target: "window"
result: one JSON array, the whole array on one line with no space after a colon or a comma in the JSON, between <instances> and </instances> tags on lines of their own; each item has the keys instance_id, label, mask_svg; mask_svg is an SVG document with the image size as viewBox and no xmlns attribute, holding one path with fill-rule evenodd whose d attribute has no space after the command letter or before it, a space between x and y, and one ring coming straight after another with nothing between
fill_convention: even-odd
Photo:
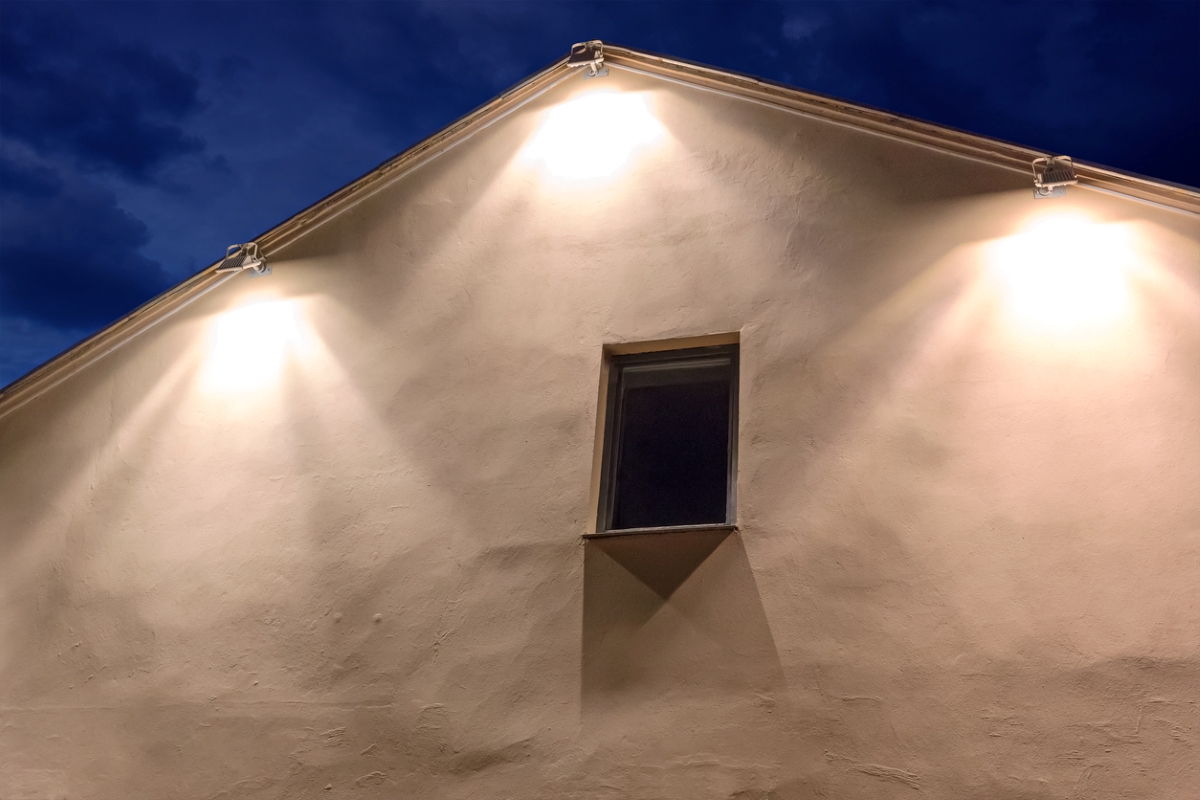
<instances>
[{"instance_id":1,"label":"window","mask_svg":"<svg viewBox=\"0 0 1200 800\"><path fill-rule=\"evenodd\" d=\"M734 523L734 484L736 457L738 348L734 345L613 356L610 362L597 528L598 533L679 527L726 526Z\"/></svg>"}]
</instances>

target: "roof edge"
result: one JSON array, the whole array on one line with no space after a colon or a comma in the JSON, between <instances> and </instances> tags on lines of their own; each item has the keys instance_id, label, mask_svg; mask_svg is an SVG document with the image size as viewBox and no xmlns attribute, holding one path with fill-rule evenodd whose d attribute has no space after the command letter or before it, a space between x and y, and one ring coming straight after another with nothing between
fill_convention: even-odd
<instances>
[{"instance_id":1,"label":"roof edge","mask_svg":"<svg viewBox=\"0 0 1200 800\"><path fill-rule=\"evenodd\" d=\"M1035 158L1047 156L1047 152L1002 140L809 91L749 75L605 42L604 53L606 62L812 116L845 124L852 127L983 161L1028 174L1032 182L1031 162ZM1200 214L1200 189L1081 161L1073 161L1081 185L1091 185L1194 214Z\"/></svg>"},{"instance_id":2,"label":"roof edge","mask_svg":"<svg viewBox=\"0 0 1200 800\"><path fill-rule=\"evenodd\" d=\"M254 238L268 257L372 194L391 180L421 166L517 108L573 73L566 68L567 57L563 56L514 86L407 149ZM137 336L190 302L237 274L217 274L218 260L0 389L0 419Z\"/></svg>"},{"instance_id":3,"label":"roof edge","mask_svg":"<svg viewBox=\"0 0 1200 800\"><path fill-rule=\"evenodd\" d=\"M1032 160L1047 154L1034 149L732 71L615 44L603 43L604 62L669 80L738 97L1029 174ZM523 81L253 239L268 257L410 171L416 169L526 103L572 73L565 55ZM0 418L8 414L169 316L189 302L234 276L215 273L219 260L0 389ZM1080 185L1200 215L1200 190L1084 162L1074 162Z\"/></svg>"}]
</instances>

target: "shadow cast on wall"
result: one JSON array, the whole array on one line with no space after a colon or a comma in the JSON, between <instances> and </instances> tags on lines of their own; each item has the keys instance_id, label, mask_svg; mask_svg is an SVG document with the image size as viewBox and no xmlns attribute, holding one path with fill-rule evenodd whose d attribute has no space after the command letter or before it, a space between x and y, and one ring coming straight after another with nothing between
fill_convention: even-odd
<instances>
[{"instance_id":1,"label":"shadow cast on wall","mask_svg":"<svg viewBox=\"0 0 1200 800\"><path fill-rule=\"evenodd\" d=\"M585 545L581 687L581 707L584 717L633 705L663 703L666 709L681 696L729 696L771 698L785 693L783 672L750 565L740 535L725 531L694 531L588 540Z\"/></svg>"}]
</instances>

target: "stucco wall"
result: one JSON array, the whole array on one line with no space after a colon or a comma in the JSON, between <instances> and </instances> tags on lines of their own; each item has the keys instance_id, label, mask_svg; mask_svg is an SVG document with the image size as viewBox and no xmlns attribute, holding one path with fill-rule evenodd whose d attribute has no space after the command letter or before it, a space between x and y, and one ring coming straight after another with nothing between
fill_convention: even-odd
<instances>
[{"instance_id":1,"label":"stucco wall","mask_svg":"<svg viewBox=\"0 0 1200 800\"><path fill-rule=\"evenodd\" d=\"M1196 218L1077 188L1058 201L1035 201L1023 176L803 117L618 71L598 82L575 78L290 246L267 278L238 277L0 422L0 797L7 798L947 798L1196 798L1200 792L1200 230ZM738 532L583 540L589 525L602 345L732 332L741 338ZM555 105L597 90L635 96L653 116L629 162L607 179L555 180L540 124ZM600 131L618 115L616 102L591 118Z\"/></svg>"}]
</instances>

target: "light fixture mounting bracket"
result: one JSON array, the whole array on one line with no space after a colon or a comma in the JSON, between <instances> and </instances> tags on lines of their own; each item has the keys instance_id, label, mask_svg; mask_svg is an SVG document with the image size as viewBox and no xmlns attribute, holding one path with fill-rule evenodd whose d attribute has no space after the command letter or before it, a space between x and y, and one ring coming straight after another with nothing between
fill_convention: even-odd
<instances>
[{"instance_id":1,"label":"light fixture mounting bracket","mask_svg":"<svg viewBox=\"0 0 1200 800\"><path fill-rule=\"evenodd\" d=\"M234 273L249 270L255 275L263 275L270 274L271 270L265 259L260 253L257 243L250 242L243 244L235 244L228 247L225 257L215 271L217 273Z\"/></svg>"},{"instance_id":2,"label":"light fixture mounting bracket","mask_svg":"<svg viewBox=\"0 0 1200 800\"><path fill-rule=\"evenodd\" d=\"M603 44L601 40L592 40L572 45L567 61L567 67L572 68L588 68L585 77L602 77L608 75L608 70L604 63Z\"/></svg>"},{"instance_id":3,"label":"light fixture mounting bracket","mask_svg":"<svg viewBox=\"0 0 1200 800\"><path fill-rule=\"evenodd\" d=\"M1041 199L1064 196L1066 186L1076 185L1078 181L1072 160L1069 156L1039 157L1032 160L1032 168L1034 179L1034 198Z\"/></svg>"}]
</instances>

